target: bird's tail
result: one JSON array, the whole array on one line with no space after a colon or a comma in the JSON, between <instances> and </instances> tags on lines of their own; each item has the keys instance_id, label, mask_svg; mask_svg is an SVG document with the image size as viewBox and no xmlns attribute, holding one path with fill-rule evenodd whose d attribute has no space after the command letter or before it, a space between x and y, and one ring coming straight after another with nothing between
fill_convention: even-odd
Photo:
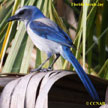
<instances>
[{"instance_id":1,"label":"bird's tail","mask_svg":"<svg viewBox=\"0 0 108 108\"><path fill-rule=\"evenodd\" d=\"M89 93L93 99L94 100L99 101L100 100L95 88L94 87L91 81L88 76L82 68L81 66L75 57L72 53L69 48L64 46L63 49L63 57L66 59L72 64L76 71L82 82Z\"/></svg>"}]
</instances>

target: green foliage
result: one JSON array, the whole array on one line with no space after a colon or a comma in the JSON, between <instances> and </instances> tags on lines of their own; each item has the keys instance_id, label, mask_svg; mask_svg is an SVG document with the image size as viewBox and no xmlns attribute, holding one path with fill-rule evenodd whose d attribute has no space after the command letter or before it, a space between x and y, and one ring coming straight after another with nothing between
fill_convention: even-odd
<instances>
[{"instance_id":1,"label":"green foliage","mask_svg":"<svg viewBox=\"0 0 108 108\"><path fill-rule=\"evenodd\" d=\"M7 25L6 21L10 16L14 14L16 10L24 5L33 5L38 7L44 14L44 15L48 17L59 25L64 31L68 33L68 28L74 29L76 32L76 37L74 41L75 44L77 49L76 51L72 50L78 60L80 60L81 66L82 64L84 68L88 73L97 75L105 79L108 79L108 61L107 57L108 52L105 50L108 46L108 22L107 20L108 16L107 12L108 8L108 2L105 0L103 0L103 4L105 4L101 7L97 7L99 6L92 7L85 5L83 7L80 12L77 8L78 7L73 7L69 0L65 0L65 3L71 8L78 14L80 14L79 17L77 30L72 27L72 25L68 24L66 20L64 24L63 21L58 15L58 13L55 8L55 2L57 2L58 1L50 0L8 0L1 0L0 3L0 55L0 66L2 69L2 73L26 73L28 72L31 56L34 46L31 40L28 36L25 29L24 24L21 22L17 23L15 22L11 22ZM68 62L61 57L57 62L54 67L54 69L72 69ZM36 54L35 67L37 67L46 59L46 55L44 52L40 52L36 47ZM53 56L48 63L44 66L45 68L49 66L53 60ZM8 48L10 48L9 53L6 59L6 61L4 61L5 55L6 57L6 52ZM91 1L89 0L83 0L83 3L91 3ZM94 0L93 3L100 3L100 1L98 0ZM94 37L97 38L97 41L94 41Z\"/></svg>"}]
</instances>

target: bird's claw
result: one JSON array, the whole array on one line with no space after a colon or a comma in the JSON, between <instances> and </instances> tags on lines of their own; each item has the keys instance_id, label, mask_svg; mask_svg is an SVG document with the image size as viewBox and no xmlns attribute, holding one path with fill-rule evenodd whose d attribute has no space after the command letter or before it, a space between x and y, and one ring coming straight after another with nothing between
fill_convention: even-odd
<instances>
[{"instance_id":1,"label":"bird's claw","mask_svg":"<svg viewBox=\"0 0 108 108\"><path fill-rule=\"evenodd\" d=\"M48 68L39 68L33 69L29 72L46 72L54 70L50 67Z\"/></svg>"},{"instance_id":2,"label":"bird's claw","mask_svg":"<svg viewBox=\"0 0 108 108\"><path fill-rule=\"evenodd\" d=\"M44 68L38 71L41 72L47 72L52 70L48 68Z\"/></svg>"},{"instance_id":3,"label":"bird's claw","mask_svg":"<svg viewBox=\"0 0 108 108\"><path fill-rule=\"evenodd\" d=\"M42 68L38 68L30 70L31 73L34 72L40 71Z\"/></svg>"}]
</instances>

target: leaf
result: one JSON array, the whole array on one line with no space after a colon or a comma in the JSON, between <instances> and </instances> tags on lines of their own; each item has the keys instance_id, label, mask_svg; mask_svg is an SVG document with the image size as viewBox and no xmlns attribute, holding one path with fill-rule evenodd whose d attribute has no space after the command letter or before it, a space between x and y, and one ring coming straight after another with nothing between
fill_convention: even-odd
<instances>
[{"instance_id":1,"label":"leaf","mask_svg":"<svg viewBox=\"0 0 108 108\"><path fill-rule=\"evenodd\" d=\"M12 68L14 64L15 59L19 50L21 43L24 37L25 32L25 28L23 23L22 22L19 26L19 30L17 32L13 43L9 54L5 64L2 71L4 73L6 73L9 72L7 73L11 72Z\"/></svg>"},{"instance_id":2,"label":"leaf","mask_svg":"<svg viewBox=\"0 0 108 108\"><path fill-rule=\"evenodd\" d=\"M0 68L1 68L3 62L4 54L5 54L8 43L10 35L10 34L12 30L13 23L11 22L10 22L7 30L6 33L5 37L2 48L0 55L0 61L1 59ZM13 7L12 16L14 14L17 8L19 2L20 1L16 0Z\"/></svg>"},{"instance_id":3,"label":"leaf","mask_svg":"<svg viewBox=\"0 0 108 108\"><path fill-rule=\"evenodd\" d=\"M101 39L99 43L100 44L99 47L99 53L100 51L99 58L99 63L101 67L104 63L106 59L106 54L105 50L106 42L105 42L107 38L108 34L107 36L107 33L105 34L104 35ZM108 27L108 23L105 22L107 22L108 12L107 13L108 7L108 1L104 0L104 4L102 16L102 20L101 29L101 33Z\"/></svg>"},{"instance_id":4,"label":"leaf","mask_svg":"<svg viewBox=\"0 0 108 108\"><path fill-rule=\"evenodd\" d=\"M98 74L99 76L103 78L108 80L108 59L107 59L104 64L101 68Z\"/></svg>"},{"instance_id":5,"label":"leaf","mask_svg":"<svg viewBox=\"0 0 108 108\"><path fill-rule=\"evenodd\" d=\"M27 34L25 34L20 46L19 50L14 61L14 64L13 64L11 72L14 73L20 73L20 69L22 66L23 59L26 58L24 57L25 49L27 42L28 37ZM27 59L29 55L28 56L27 54L26 59L27 60ZM25 68L27 66L22 67ZM25 62L27 63L27 61ZM24 71L24 70L23 69L23 71Z\"/></svg>"},{"instance_id":6,"label":"leaf","mask_svg":"<svg viewBox=\"0 0 108 108\"><path fill-rule=\"evenodd\" d=\"M33 47L33 44L31 39L29 38L31 37L28 37L27 44L26 45L24 54L21 66L20 73L27 73L29 65L30 60Z\"/></svg>"},{"instance_id":7,"label":"leaf","mask_svg":"<svg viewBox=\"0 0 108 108\"><path fill-rule=\"evenodd\" d=\"M87 16L88 7L89 6L85 5L83 7L82 19L83 31L83 67L85 70L85 58L86 44L86 31L87 27L86 29ZM86 1L87 0L83 0L83 2L84 4L89 3L90 3L90 0Z\"/></svg>"}]
</instances>

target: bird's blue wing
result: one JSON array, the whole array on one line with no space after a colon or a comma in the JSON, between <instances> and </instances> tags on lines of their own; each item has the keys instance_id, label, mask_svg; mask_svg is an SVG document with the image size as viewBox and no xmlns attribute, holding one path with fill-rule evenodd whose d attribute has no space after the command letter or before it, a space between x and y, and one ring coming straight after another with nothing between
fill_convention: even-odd
<instances>
[{"instance_id":1,"label":"bird's blue wing","mask_svg":"<svg viewBox=\"0 0 108 108\"><path fill-rule=\"evenodd\" d=\"M40 21L33 21L30 23L30 27L33 31L34 32L40 36L44 38L49 40L54 41L61 44L69 47L73 47L73 45L72 41L68 35L60 28L56 25L55 24L55 23L53 24L56 26L51 26L50 23L51 22L52 24L53 22L52 23L51 21L47 24L44 23Z\"/></svg>"}]
</instances>

